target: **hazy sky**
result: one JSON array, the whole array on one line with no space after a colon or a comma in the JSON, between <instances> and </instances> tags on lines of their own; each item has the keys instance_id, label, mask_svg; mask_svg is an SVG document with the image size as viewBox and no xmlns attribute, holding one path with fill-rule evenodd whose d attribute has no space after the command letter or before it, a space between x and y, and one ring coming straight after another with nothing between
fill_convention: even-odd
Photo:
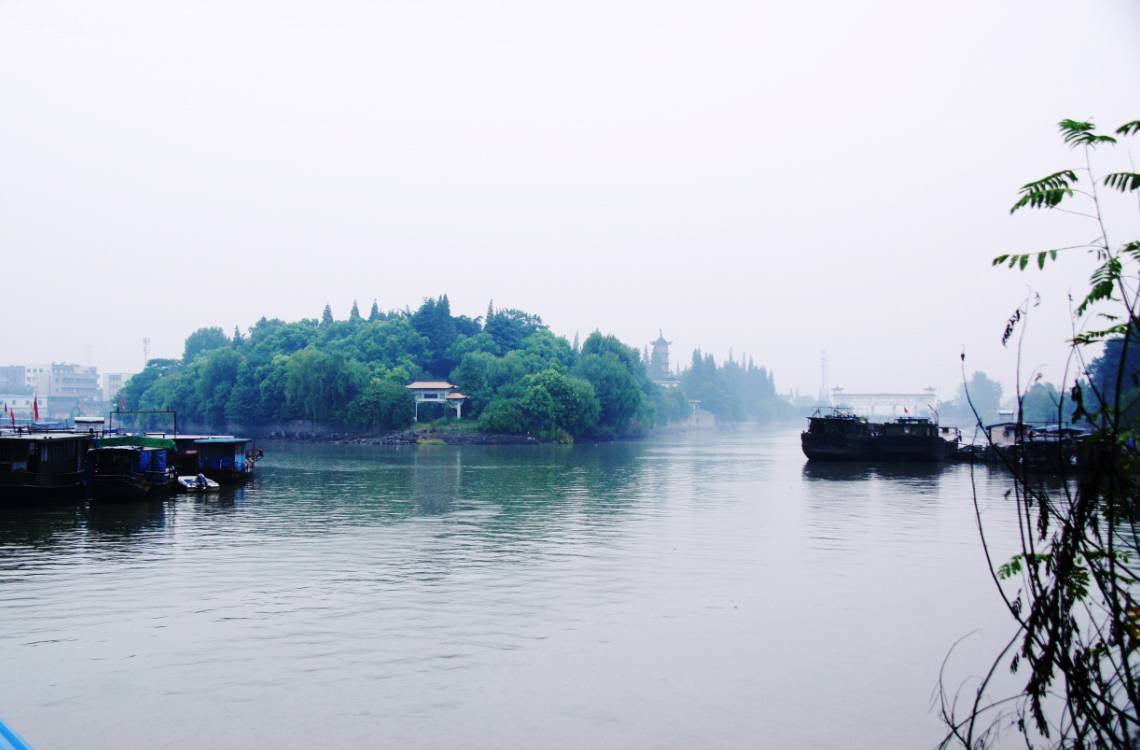
<instances>
[{"instance_id":1,"label":"hazy sky","mask_svg":"<svg viewBox=\"0 0 1140 750\"><path fill-rule=\"evenodd\" d=\"M538 313L561 335L602 328L639 347L663 329L682 360L698 345L722 358L731 347L774 369L779 389L818 390L820 349L828 349L832 382L852 390L937 388L948 398L958 382L958 354L1011 385L1015 360L998 342L1003 322L1032 282L1046 299L1033 321L1025 363L1060 378L1068 289L1083 290L1092 261L1078 256L1048 275L990 271L990 257L1095 234L1073 216L1008 216L1018 184L1076 162L1054 133L1061 117L1093 117L1108 127L1140 116L1140 2L916 2L631 1L401 2L0 0L0 263L8 320L0 333L0 364L56 360L91 362L111 371L140 369L144 335L154 356L178 356L186 334L201 326L248 327L260 317L317 317L327 301L344 318L353 300L399 309L446 291L456 312L481 316L489 301ZM1140 235L1135 204L1116 203L1116 237Z\"/></svg>"}]
</instances>

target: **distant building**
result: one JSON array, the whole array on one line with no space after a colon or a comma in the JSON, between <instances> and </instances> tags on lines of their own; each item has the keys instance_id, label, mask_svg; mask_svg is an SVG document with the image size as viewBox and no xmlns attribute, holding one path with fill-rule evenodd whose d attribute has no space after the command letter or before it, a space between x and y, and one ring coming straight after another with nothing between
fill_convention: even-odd
<instances>
[{"instance_id":1,"label":"distant building","mask_svg":"<svg viewBox=\"0 0 1140 750\"><path fill-rule=\"evenodd\" d=\"M679 386L679 380L670 372L670 365L669 346L673 343L663 338L663 333L659 328L659 338L652 343L652 351L649 356L647 370L651 380L665 387L675 387Z\"/></svg>"},{"instance_id":2,"label":"distant building","mask_svg":"<svg viewBox=\"0 0 1140 750\"><path fill-rule=\"evenodd\" d=\"M50 387L51 369L51 364L36 364L24 366L25 380L25 386L35 391L47 393Z\"/></svg>"},{"instance_id":3,"label":"distant building","mask_svg":"<svg viewBox=\"0 0 1140 750\"><path fill-rule=\"evenodd\" d=\"M2 411L3 408L15 414L17 422L22 423L32 422L34 414L33 400L37 398L41 420L47 417L49 402L47 398L42 396L37 396L21 388L19 392L0 391L0 414L2 420L2 426L8 426L10 417Z\"/></svg>"},{"instance_id":4,"label":"distant building","mask_svg":"<svg viewBox=\"0 0 1140 750\"><path fill-rule=\"evenodd\" d=\"M16 376L18 370L23 369L23 392L27 392L29 405L33 397L38 399L41 418L68 418L77 410L82 411L93 407L103 401L103 393L99 383L98 368L63 362L5 367L3 377L10 379ZM20 390L0 388L16 395L23 395Z\"/></svg>"},{"instance_id":5,"label":"distant building","mask_svg":"<svg viewBox=\"0 0 1140 750\"><path fill-rule=\"evenodd\" d=\"M125 385L128 380L133 376L133 373L113 372L102 373L101 382L102 399L106 402L112 402Z\"/></svg>"},{"instance_id":6,"label":"distant building","mask_svg":"<svg viewBox=\"0 0 1140 750\"><path fill-rule=\"evenodd\" d=\"M97 368L68 363L52 363L48 394L51 405L51 416L56 417L68 417L77 411L81 413L89 409L102 401L102 391L99 384L99 374Z\"/></svg>"},{"instance_id":7,"label":"distant building","mask_svg":"<svg viewBox=\"0 0 1140 750\"><path fill-rule=\"evenodd\" d=\"M25 372L25 367L21 365L14 365L10 366L0 366L0 393L22 393L27 387Z\"/></svg>"},{"instance_id":8,"label":"distant building","mask_svg":"<svg viewBox=\"0 0 1140 750\"><path fill-rule=\"evenodd\" d=\"M936 389L929 387L920 392L900 393L887 392L859 393L846 392L842 387L833 387L831 401L835 406L853 410L860 415L871 418L877 417L922 416L936 417L938 400Z\"/></svg>"}]
</instances>

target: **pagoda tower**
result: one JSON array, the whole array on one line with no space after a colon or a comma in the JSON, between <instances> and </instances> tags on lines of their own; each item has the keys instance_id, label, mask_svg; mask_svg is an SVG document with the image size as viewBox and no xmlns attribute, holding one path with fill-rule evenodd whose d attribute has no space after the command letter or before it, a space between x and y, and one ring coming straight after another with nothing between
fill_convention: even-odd
<instances>
[{"instance_id":1,"label":"pagoda tower","mask_svg":"<svg viewBox=\"0 0 1140 750\"><path fill-rule=\"evenodd\" d=\"M669 361L669 347L672 342L665 340L662 332L659 328L659 337L656 341L652 342L652 351L649 366L649 374L651 379L656 380L664 380L670 378L671 375Z\"/></svg>"}]
</instances>

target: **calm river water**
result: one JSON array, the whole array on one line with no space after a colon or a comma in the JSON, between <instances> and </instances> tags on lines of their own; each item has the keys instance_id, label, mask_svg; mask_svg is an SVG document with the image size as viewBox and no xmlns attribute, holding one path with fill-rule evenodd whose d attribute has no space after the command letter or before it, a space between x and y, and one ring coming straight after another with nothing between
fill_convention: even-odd
<instances>
[{"instance_id":1,"label":"calm river water","mask_svg":"<svg viewBox=\"0 0 1140 750\"><path fill-rule=\"evenodd\" d=\"M269 443L255 483L223 497L180 497L162 502L0 510L0 714L37 748L275 747L921 748L935 745L942 729L930 707L941 661L956 638L978 630L954 654L959 678L979 672L993 645L1010 632L993 592L975 527L968 466L908 467L808 466L799 449L797 428L669 435L641 442L567 447L390 448ZM1002 545L1012 532L1004 475L979 468L976 479L991 531Z\"/></svg>"}]
</instances>

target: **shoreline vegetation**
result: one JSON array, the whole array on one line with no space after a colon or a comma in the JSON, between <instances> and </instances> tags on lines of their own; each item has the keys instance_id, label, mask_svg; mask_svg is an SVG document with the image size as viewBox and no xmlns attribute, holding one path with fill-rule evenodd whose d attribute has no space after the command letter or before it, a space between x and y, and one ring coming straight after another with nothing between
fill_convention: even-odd
<instances>
[{"instance_id":1,"label":"shoreline vegetation","mask_svg":"<svg viewBox=\"0 0 1140 750\"><path fill-rule=\"evenodd\" d=\"M234 431L304 439L305 429L283 429L281 425L307 423L312 426L308 439L335 439L392 444L432 441L479 443L563 443L637 438L665 426L690 421L697 401L701 412L721 424L792 417L797 410L777 394L773 374L751 360L718 362L696 349L686 370L674 373L613 336L594 331L581 342L555 335L538 315L489 305L484 316L453 315L447 295L426 299L418 309L381 311L376 301L365 318L354 301L347 320L336 320L327 304L321 317L293 322L263 318L244 333L236 327L231 337L218 327L198 329L187 338L181 359L152 359L115 397L122 411L173 410L181 423L213 431ZM444 405L420 403L420 422L414 424L415 403L406 386L416 380L445 380L455 384L467 398L461 422L444 418ZM133 417L135 429L167 429L160 415Z\"/></svg>"}]
</instances>

